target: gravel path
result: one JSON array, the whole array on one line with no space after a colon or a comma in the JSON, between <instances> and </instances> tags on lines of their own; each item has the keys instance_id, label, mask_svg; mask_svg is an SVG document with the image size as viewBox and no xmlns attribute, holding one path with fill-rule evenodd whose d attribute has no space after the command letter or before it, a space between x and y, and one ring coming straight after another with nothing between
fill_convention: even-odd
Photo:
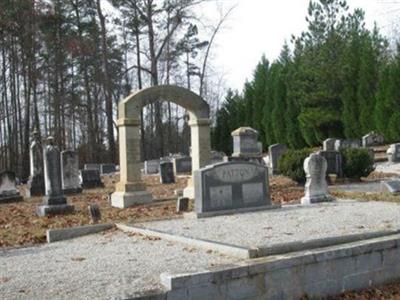
<instances>
[{"instance_id":1,"label":"gravel path","mask_svg":"<svg viewBox=\"0 0 400 300\"><path fill-rule=\"evenodd\" d=\"M167 221L148 222L139 224L134 224L150 229L154 229L174 234L193 238L210 240L233 245L248 247L270 247L284 242L306 241L314 239L377 231L400 229L400 205L392 203L343 201L335 203L307 206L289 205L284 208L253 213L247 213L201 219L179 219Z\"/></svg>"},{"instance_id":2,"label":"gravel path","mask_svg":"<svg viewBox=\"0 0 400 300\"><path fill-rule=\"evenodd\" d=\"M239 260L214 253L207 253L203 250L190 249L183 245L161 240L153 240L139 236L129 236L117 231L84 237L73 240L33 247L16 249L0 250L0 299L108 299L130 295L135 295L135 292L144 291L160 288L159 275L163 272L178 273L204 270L213 265L228 264Z\"/></svg>"}]
</instances>

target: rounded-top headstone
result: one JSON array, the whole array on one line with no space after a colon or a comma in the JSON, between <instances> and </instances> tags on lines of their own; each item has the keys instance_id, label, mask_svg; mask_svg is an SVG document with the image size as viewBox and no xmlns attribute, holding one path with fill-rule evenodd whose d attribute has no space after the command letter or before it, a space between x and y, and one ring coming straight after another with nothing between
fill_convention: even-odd
<instances>
[{"instance_id":1,"label":"rounded-top headstone","mask_svg":"<svg viewBox=\"0 0 400 300\"><path fill-rule=\"evenodd\" d=\"M305 195L300 202L303 204L307 204L332 201L335 199L328 194L328 188L326 180L327 162L323 156L318 153L313 153L308 157L306 158L303 165L306 176Z\"/></svg>"}]
</instances>

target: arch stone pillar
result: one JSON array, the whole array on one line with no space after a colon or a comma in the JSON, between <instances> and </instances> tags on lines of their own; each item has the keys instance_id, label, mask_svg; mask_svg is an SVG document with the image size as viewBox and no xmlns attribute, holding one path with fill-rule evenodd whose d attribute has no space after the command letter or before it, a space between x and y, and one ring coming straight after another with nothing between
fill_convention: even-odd
<instances>
[{"instance_id":1,"label":"arch stone pillar","mask_svg":"<svg viewBox=\"0 0 400 300\"><path fill-rule=\"evenodd\" d=\"M207 118L196 119L192 114L189 123L190 128L191 126L191 137L192 175L196 169L197 170L209 164L211 160L210 128L211 121ZM194 192L193 175L188 181L188 185L184 190L184 196L189 198L194 199Z\"/></svg>"},{"instance_id":2,"label":"arch stone pillar","mask_svg":"<svg viewBox=\"0 0 400 300\"><path fill-rule=\"evenodd\" d=\"M116 185L116 189L111 198L111 202L112 206L120 208L125 208L138 203L152 202L152 196L146 189L144 184L141 180L140 141L140 119L134 118L120 118L117 122L119 133L120 176L120 180Z\"/></svg>"},{"instance_id":3,"label":"arch stone pillar","mask_svg":"<svg viewBox=\"0 0 400 300\"><path fill-rule=\"evenodd\" d=\"M141 143L140 128L141 123L140 116L140 112L143 107L156 101L169 101L181 106L188 110L190 117L192 156L192 170L194 171L207 165L210 161L211 152L210 143L210 130L209 105L199 96L187 89L175 86L165 85L167 86L155 86L141 90L129 96L120 102L118 108L118 119L117 124L119 132L120 177L120 181L116 185L116 190L111 197L111 205L115 207L124 208L140 203L144 203L152 201L152 196L146 189L144 184L141 180L141 174L140 147ZM184 193L193 199L194 194L194 188L191 180L189 180L188 185Z\"/></svg>"}]
</instances>

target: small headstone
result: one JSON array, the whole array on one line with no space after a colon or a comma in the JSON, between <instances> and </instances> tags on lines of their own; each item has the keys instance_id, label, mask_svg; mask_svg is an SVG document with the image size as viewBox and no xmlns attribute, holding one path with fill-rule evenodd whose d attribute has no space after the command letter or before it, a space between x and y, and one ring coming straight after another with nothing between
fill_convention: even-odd
<instances>
[{"instance_id":1,"label":"small headstone","mask_svg":"<svg viewBox=\"0 0 400 300\"><path fill-rule=\"evenodd\" d=\"M327 169L326 173L329 174L336 174L339 178L343 177L342 164L342 156L340 152L338 151L320 151L319 154L325 158L327 162Z\"/></svg>"},{"instance_id":2,"label":"small headstone","mask_svg":"<svg viewBox=\"0 0 400 300\"><path fill-rule=\"evenodd\" d=\"M392 163L395 163L400 162L400 143L396 143L398 144L391 144L388 150L387 151L388 161Z\"/></svg>"},{"instance_id":3,"label":"small headstone","mask_svg":"<svg viewBox=\"0 0 400 300\"><path fill-rule=\"evenodd\" d=\"M361 148L361 141L357 139L349 139L343 140L337 139L335 142L335 151L339 151L343 149L354 149Z\"/></svg>"},{"instance_id":4,"label":"small headstone","mask_svg":"<svg viewBox=\"0 0 400 300\"><path fill-rule=\"evenodd\" d=\"M111 174L116 172L116 165L114 164L101 164L100 167L100 174Z\"/></svg>"},{"instance_id":5,"label":"small headstone","mask_svg":"<svg viewBox=\"0 0 400 300\"><path fill-rule=\"evenodd\" d=\"M84 167L85 170L98 170L100 173L101 169L101 164L89 163L90 164L85 164Z\"/></svg>"},{"instance_id":6,"label":"small headstone","mask_svg":"<svg viewBox=\"0 0 400 300\"><path fill-rule=\"evenodd\" d=\"M35 131L33 134L33 139L30 148L30 177L27 186L26 193L27 197L36 196L41 196L45 195L45 187L43 165L43 150L41 144L40 138L39 137L39 133Z\"/></svg>"},{"instance_id":7,"label":"small headstone","mask_svg":"<svg viewBox=\"0 0 400 300\"><path fill-rule=\"evenodd\" d=\"M329 194L326 180L327 162L323 156L318 153L312 153L309 157L305 159L304 164L304 170L306 174L305 196L301 200L301 204L308 204L333 201L335 199Z\"/></svg>"},{"instance_id":8,"label":"small headstone","mask_svg":"<svg viewBox=\"0 0 400 300\"><path fill-rule=\"evenodd\" d=\"M80 183L82 188L86 189L93 188L104 187L104 185L101 180L100 174L98 170L80 170Z\"/></svg>"},{"instance_id":9,"label":"small headstone","mask_svg":"<svg viewBox=\"0 0 400 300\"><path fill-rule=\"evenodd\" d=\"M89 204L88 209L89 215L93 223L96 223L101 220L101 214L100 209L98 204Z\"/></svg>"},{"instance_id":10,"label":"small headstone","mask_svg":"<svg viewBox=\"0 0 400 300\"><path fill-rule=\"evenodd\" d=\"M50 136L47 141L48 141L48 145L44 149L44 155L43 153L44 161L45 187L46 194L43 198L43 204L37 207L37 216L45 216L55 214L62 214L69 213L74 211L74 206L67 204L67 200L64 196L62 190L61 176L60 153L56 146L54 144L54 139Z\"/></svg>"},{"instance_id":11,"label":"small headstone","mask_svg":"<svg viewBox=\"0 0 400 300\"><path fill-rule=\"evenodd\" d=\"M160 181L162 184L166 184L175 183L175 178L174 174L173 163L168 161L165 161L160 163Z\"/></svg>"},{"instance_id":12,"label":"small headstone","mask_svg":"<svg viewBox=\"0 0 400 300\"><path fill-rule=\"evenodd\" d=\"M400 192L400 180L393 180L389 181L382 181L381 184L381 192L384 193L399 194Z\"/></svg>"},{"instance_id":13,"label":"small headstone","mask_svg":"<svg viewBox=\"0 0 400 300\"><path fill-rule=\"evenodd\" d=\"M144 173L147 175L155 174L159 173L160 160L149 160L144 162Z\"/></svg>"},{"instance_id":14,"label":"small headstone","mask_svg":"<svg viewBox=\"0 0 400 300\"><path fill-rule=\"evenodd\" d=\"M70 194L68 195L75 194L83 192L79 181L79 161L78 152L70 150L66 150L61 153L61 163L62 185L62 189L64 194Z\"/></svg>"},{"instance_id":15,"label":"small headstone","mask_svg":"<svg viewBox=\"0 0 400 300\"><path fill-rule=\"evenodd\" d=\"M190 173L192 170L192 158L188 156L182 156L184 157L179 157L173 158L173 169L175 174L179 174Z\"/></svg>"},{"instance_id":16,"label":"small headstone","mask_svg":"<svg viewBox=\"0 0 400 300\"><path fill-rule=\"evenodd\" d=\"M20 196L19 192L16 185L16 177L14 172L10 171L3 171L1 172L0 173L0 204L5 203L21 201L22 200L22 196Z\"/></svg>"},{"instance_id":17,"label":"small headstone","mask_svg":"<svg viewBox=\"0 0 400 300\"><path fill-rule=\"evenodd\" d=\"M177 205L176 210L178 213L181 212L187 212L189 208L189 198L185 197L179 197L177 200Z\"/></svg>"},{"instance_id":18,"label":"small headstone","mask_svg":"<svg viewBox=\"0 0 400 300\"><path fill-rule=\"evenodd\" d=\"M272 174L274 175L279 173L278 170L278 162L281 156L287 152L287 148L285 145L281 144L275 144L270 146L269 147L269 161Z\"/></svg>"},{"instance_id":19,"label":"small headstone","mask_svg":"<svg viewBox=\"0 0 400 300\"><path fill-rule=\"evenodd\" d=\"M238 211L251 208L264 208L273 207L269 196L268 177L267 168L261 165L242 161L244 162L230 162L211 165L205 167L194 172L195 196L195 211L198 216L206 216L217 211L220 215L228 211Z\"/></svg>"},{"instance_id":20,"label":"small headstone","mask_svg":"<svg viewBox=\"0 0 400 300\"><path fill-rule=\"evenodd\" d=\"M326 151L335 151L335 147L336 139L334 138L329 138L325 140L324 139L323 146L323 150Z\"/></svg>"},{"instance_id":21,"label":"small headstone","mask_svg":"<svg viewBox=\"0 0 400 300\"><path fill-rule=\"evenodd\" d=\"M263 155L261 155L260 146L257 141L259 135L258 131L250 127L240 127L231 133L233 140L233 152L232 157L246 157L244 158L253 157L259 157Z\"/></svg>"},{"instance_id":22,"label":"small headstone","mask_svg":"<svg viewBox=\"0 0 400 300\"><path fill-rule=\"evenodd\" d=\"M374 132L371 132L366 135L362 137L362 145L363 147L367 147L383 145L384 143L384 139L383 135L378 134Z\"/></svg>"}]
</instances>

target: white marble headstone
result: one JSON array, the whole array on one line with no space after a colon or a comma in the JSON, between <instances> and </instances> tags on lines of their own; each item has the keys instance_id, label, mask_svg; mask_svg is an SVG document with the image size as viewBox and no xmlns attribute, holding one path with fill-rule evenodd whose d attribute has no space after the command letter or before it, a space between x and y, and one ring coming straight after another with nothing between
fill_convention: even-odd
<instances>
[{"instance_id":1,"label":"white marble headstone","mask_svg":"<svg viewBox=\"0 0 400 300\"><path fill-rule=\"evenodd\" d=\"M305 196L301 200L301 204L308 204L333 201L335 199L329 194L326 180L327 162L323 156L318 153L313 153L305 159L304 164L304 170L306 174Z\"/></svg>"}]
</instances>

